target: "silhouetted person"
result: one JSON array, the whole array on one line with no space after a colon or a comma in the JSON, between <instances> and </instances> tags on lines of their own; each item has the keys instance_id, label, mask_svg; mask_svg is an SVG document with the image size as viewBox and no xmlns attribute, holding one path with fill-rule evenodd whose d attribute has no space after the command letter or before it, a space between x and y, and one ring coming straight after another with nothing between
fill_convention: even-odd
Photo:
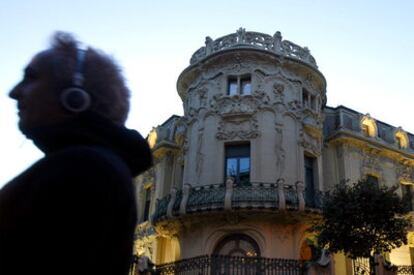
<instances>
[{"instance_id":1,"label":"silhouetted person","mask_svg":"<svg viewBox=\"0 0 414 275\"><path fill-rule=\"evenodd\" d=\"M152 164L150 149L139 133L124 127L129 107L129 92L118 67L110 57L92 48L82 50L70 34L56 33L50 48L36 55L24 70L24 79L11 90L10 97L16 100L19 112L19 129L46 155L0 190L0 275L21 274L121 275L127 274L131 260L134 230L136 222L136 209L132 179Z\"/></svg>"}]
</instances>

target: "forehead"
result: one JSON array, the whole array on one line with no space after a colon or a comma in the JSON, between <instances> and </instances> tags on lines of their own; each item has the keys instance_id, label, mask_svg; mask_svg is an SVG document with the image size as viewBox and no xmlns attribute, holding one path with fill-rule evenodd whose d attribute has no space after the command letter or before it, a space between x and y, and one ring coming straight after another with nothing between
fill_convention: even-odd
<instances>
[{"instance_id":1,"label":"forehead","mask_svg":"<svg viewBox=\"0 0 414 275\"><path fill-rule=\"evenodd\" d=\"M38 72L50 72L52 60L54 56L53 52L51 50L48 50L40 52L34 56L26 67L25 70L34 70Z\"/></svg>"}]
</instances>

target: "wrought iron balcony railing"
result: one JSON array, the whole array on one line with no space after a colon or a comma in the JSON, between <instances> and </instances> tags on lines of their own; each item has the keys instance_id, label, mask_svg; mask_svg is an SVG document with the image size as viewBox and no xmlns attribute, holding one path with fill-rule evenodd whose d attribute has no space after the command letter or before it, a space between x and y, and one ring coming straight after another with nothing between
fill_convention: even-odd
<instances>
[{"instance_id":1,"label":"wrought iron balcony railing","mask_svg":"<svg viewBox=\"0 0 414 275\"><path fill-rule=\"evenodd\" d=\"M258 49L271 52L278 55L298 60L307 64L317 69L317 63L307 47L302 47L289 41L285 40L282 41L282 37L280 31L276 32L273 36L257 32L247 32L241 27L236 33L230 34L214 40L209 37L206 37L205 46L196 51L193 55L190 61L190 64L194 64L200 61L210 55L223 50L234 48L247 48Z\"/></svg>"},{"instance_id":2,"label":"wrought iron balcony railing","mask_svg":"<svg viewBox=\"0 0 414 275\"><path fill-rule=\"evenodd\" d=\"M215 274L250 274L254 275L261 274L282 274L299 275L303 274L304 266L303 261L290 259L278 259L258 257L240 257L217 255L206 255L182 260L175 262L154 266L151 271L151 274L167 275L194 274L206 275ZM131 269L130 275L139 275L138 259L136 259Z\"/></svg>"},{"instance_id":3,"label":"wrought iron balcony railing","mask_svg":"<svg viewBox=\"0 0 414 275\"><path fill-rule=\"evenodd\" d=\"M305 190L301 182L297 182L296 185L286 185L281 179L276 183L260 183L252 182L248 184L236 184L230 179L224 184L217 184L201 186L193 186L186 184L182 190L173 189L169 195L157 200L155 212L153 214L152 221L156 222L163 219L167 219L182 215L206 211L212 211L238 209L249 209L253 208L281 210L289 209L303 211L306 209L321 209L321 192L315 189L312 196L305 195Z\"/></svg>"}]
</instances>

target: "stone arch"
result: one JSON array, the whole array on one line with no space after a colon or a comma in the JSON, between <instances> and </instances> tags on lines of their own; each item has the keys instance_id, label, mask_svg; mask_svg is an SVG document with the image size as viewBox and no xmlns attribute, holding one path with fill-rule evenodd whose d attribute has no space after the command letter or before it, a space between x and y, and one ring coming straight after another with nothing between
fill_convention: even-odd
<instances>
[{"instance_id":1,"label":"stone arch","mask_svg":"<svg viewBox=\"0 0 414 275\"><path fill-rule=\"evenodd\" d=\"M246 235L254 240L258 246L262 256L266 251L266 243L265 238L260 232L253 228L242 228L234 229L222 228L213 232L205 239L204 248L203 254L209 255L213 253L217 245L222 240L227 236L238 234Z\"/></svg>"}]
</instances>

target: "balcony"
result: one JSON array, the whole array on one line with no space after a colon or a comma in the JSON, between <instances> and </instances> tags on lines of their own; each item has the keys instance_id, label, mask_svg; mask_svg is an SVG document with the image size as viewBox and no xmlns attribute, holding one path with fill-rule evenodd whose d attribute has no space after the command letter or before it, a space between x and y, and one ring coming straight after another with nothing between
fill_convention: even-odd
<instances>
[{"instance_id":1,"label":"balcony","mask_svg":"<svg viewBox=\"0 0 414 275\"><path fill-rule=\"evenodd\" d=\"M271 211L277 211L290 210L302 212L307 211L314 211L318 212L321 207L321 192L313 189L312 196L305 195L307 193L302 183L298 182L294 185L286 185L282 179L275 183L262 183L252 182L248 184L236 184L229 178L225 184L215 184L203 186L193 186L186 184L182 190L173 190L169 195L157 200L156 208L152 218L153 223L163 220L170 219L189 214L204 212L235 210L265 209Z\"/></svg>"},{"instance_id":2,"label":"balcony","mask_svg":"<svg viewBox=\"0 0 414 275\"><path fill-rule=\"evenodd\" d=\"M161 274L165 275L176 274L204 274L206 275L213 274L281 274L302 275L305 268L303 261L290 259L278 259L258 257L241 257L217 255L207 255L186 259L175 262L154 266L151 274ZM135 258L134 262L131 268L130 275L138 275L139 265L138 258Z\"/></svg>"}]
</instances>

